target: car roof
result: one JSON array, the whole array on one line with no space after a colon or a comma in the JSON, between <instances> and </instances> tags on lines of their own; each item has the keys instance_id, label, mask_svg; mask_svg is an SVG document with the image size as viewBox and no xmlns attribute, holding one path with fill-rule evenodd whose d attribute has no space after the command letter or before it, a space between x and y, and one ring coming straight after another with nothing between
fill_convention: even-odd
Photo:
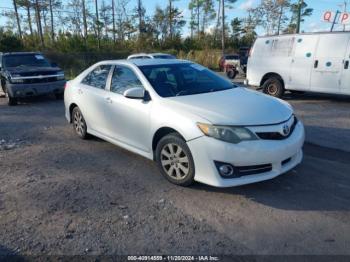
<instances>
[{"instance_id":1,"label":"car roof","mask_svg":"<svg viewBox=\"0 0 350 262\"><path fill-rule=\"evenodd\" d=\"M149 54L145 53L138 53L130 55L127 57L131 57L142 56L146 56Z\"/></svg>"},{"instance_id":2,"label":"car roof","mask_svg":"<svg viewBox=\"0 0 350 262\"><path fill-rule=\"evenodd\" d=\"M173 56L173 55L165 53L149 53L149 55L168 55Z\"/></svg>"},{"instance_id":3,"label":"car roof","mask_svg":"<svg viewBox=\"0 0 350 262\"><path fill-rule=\"evenodd\" d=\"M36 54L43 54L40 52L6 52L1 54L4 56L9 55L21 55Z\"/></svg>"},{"instance_id":4,"label":"car roof","mask_svg":"<svg viewBox=\"0 0 350 262\"><path fill-rule=\"evenodd\" d=\"M192 63L192 62L187 60L171 59L135 59L131 60L111 60L101 61L101 63L113 63L118 62L126 64L133 64L137 66L157 65L176 64L181 64Z\"/></svg>"}]
</instances>

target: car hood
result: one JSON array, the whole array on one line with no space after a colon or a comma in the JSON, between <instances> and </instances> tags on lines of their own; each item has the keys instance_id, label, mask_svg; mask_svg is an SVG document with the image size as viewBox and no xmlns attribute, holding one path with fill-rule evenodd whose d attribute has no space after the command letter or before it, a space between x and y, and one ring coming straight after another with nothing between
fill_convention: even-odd
<instances>
[{"instance_id":1,"label":"car hood","mask_svg":"<svg viewBox=\"0 0 350 262\"><path fill-rule=\"evenodd\" d=\"M56 67L44 67L25 66L21 67L12 67L6 68L6 71L11 74L17 74L23 76L45 75L54 74L61 70L60 68Z\"/></svg>"},{"instance_id":2,"label":"car hood","mask_svg":"<svg viewBox=\"0 0 350 262\"><path fill-rule=\"evenodd\" d=\"M261 93L244 88L238 87L232 89L210 93L182 96L168 98L171 108L181 111L186 114L194 114L209 121L213 124L222 125L264 125L280 123L289 119L293 113L292 107L287 103L279 99L271 97Z\"/></svg>"}]
</instances>

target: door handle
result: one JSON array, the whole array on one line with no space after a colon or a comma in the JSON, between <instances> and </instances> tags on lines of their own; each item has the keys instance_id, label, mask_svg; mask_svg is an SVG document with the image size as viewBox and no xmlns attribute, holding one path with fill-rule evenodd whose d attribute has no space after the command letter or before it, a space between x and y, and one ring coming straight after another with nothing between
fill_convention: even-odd
<instances>
[{"instance_id":1,"label":"door handle","mask_svg":"<svg viewBox=\"0 0 350 262\"><path fill-rule=\"evenodd\" d=\"M83 94L82 88L81 90L79 87L78 92L78 94Z\"/></svg>"},{"instance_id":2,"label":"door handle","mask_svg":"<svg viewBox=\"0 0 350 262\"><path fill-rule=\"evenodd\" d=\"M315 60L314 64L314 68L317 68L318 66L319 61L317 60Z\"/></svg>"},{"instance_id":3,"label":"door handle","mask_svg":"<svg viewBox=\"0 0 350 262\"><path fill-rule=\"evenodd\" d=\"M112 103L112 99L109 97L107 97L106 100L107 103Z\"/></svg>"},{"instance_id":4,"label":"door handle","mask_svg":"<svg viewBox=\"0 0 350 262\"><path fill-rule=\"evenodd\" d=\"M348 60L346 61L345 61L344 65L344 69L348 69L349 67L349 60Z\"/></svg>"}]
</instances>

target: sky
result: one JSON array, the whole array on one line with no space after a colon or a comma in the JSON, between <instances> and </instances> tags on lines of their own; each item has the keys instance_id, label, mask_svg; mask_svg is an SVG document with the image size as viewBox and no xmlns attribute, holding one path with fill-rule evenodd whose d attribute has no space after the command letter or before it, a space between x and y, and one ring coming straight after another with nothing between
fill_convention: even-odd
<instances>
[{"instance_id":1,"label":"sky","mask_svg":"<svg viewBox=\"0 0 350 262\"><path fill-rule=\"evenodd\" d=\"M306 18L305 22L301 26L301 31L307 32L328 31L332 24L322 21L323 13L326 11L337 11L335 10L343 11L344 7L343 6L344 1L348 1L348 9L350 12L350 0L304 0L310 7L314 9L313 16ZM247 9L257 6L261 0L237 0L233 9L226 9L227 20L231 20L236 17L245 17L247 14ZM143 4L146 10L146 15L152 15L156 6L165 7L169 1L166 0L142 0ZM189 0L178 0L173 4L182 11L185 20L189 22L190 16L190 12L188 9ZM2 11L13 7L12 0L0 0L0 25L4 25L6 23L6 19L1 15ZM137 0L129 0L129 8L131 9L136 6ZM183 31L183 35L189 35L188 24ZM259 35L265 34L261 28L257 30ZM338 25L334 29L342 29L342 26ZM67 3L68 0L62 0L63 4ZM109 2L109 0L104 0L105 2ZM100 4L103 0L99 0Z\"/></svg>"}]
</instances>

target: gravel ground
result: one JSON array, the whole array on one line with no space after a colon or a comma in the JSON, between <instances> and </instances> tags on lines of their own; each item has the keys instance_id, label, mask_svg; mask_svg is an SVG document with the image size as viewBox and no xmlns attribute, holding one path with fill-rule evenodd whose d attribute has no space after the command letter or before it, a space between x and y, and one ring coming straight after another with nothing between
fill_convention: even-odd
<instances>
[{"instance_id":1,"label":"gravel ground","mask_svg":"<svg viewBox=\"0 0 350 262\"><path fill-rule=\"evenodd\" d=\"M336 98L308 96L288 99L294 106L299 117L305 121L308 136L306 145L304 162L294 170L276 179L256 184L226 189L218 189L199 184L186 188L174 186L162 178L154 163L111 144L95 138L83 142L76 137L71 126L65 121L63 103L49 98L35 99L15 107L6 106L4 98L0 98L0 254L15 253L21 255L54 254L58 255L87 254L254 254L337 254L350 255L350 152L345 151L350 140L349 101ZM332 142L321 141L324 137Z\"/></svg>"}]
</instances>

